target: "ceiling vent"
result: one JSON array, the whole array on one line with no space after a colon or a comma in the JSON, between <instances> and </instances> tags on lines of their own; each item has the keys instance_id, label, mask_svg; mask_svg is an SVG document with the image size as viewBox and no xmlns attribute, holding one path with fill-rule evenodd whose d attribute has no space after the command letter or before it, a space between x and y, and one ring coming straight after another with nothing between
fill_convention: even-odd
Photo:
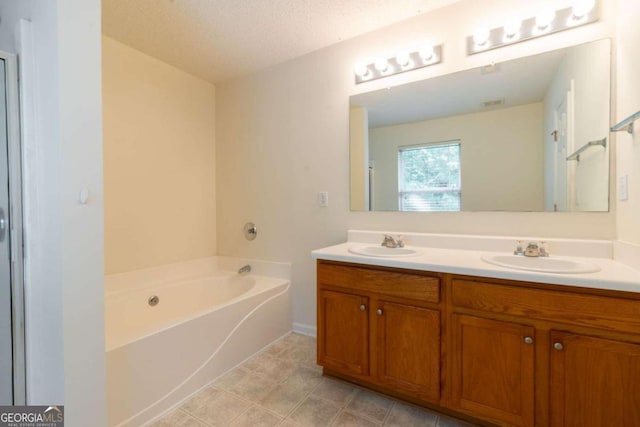
<instances>
[{"instance_id":1,"label":"ceiling vent","mask_svg":"<svg viewBox=\"0 0 640 427\"><path fill-rule=\"evenodd\" d=\"M500 65L496 63L492 63L481 68L481 74L489 74L494 73L500 71Z\"/></svg>"},{"instance_id":2,"label":"ceiling vent","mask_svg":"<svg viewBox=\"0 0 640 427\"><path fill-rule=\"evenodd\" d=\"M489 108L504 105L504 98L499 98L501 99L496 99L483 102L483 106L486 108Z\"/></svg>"}]
</instances>

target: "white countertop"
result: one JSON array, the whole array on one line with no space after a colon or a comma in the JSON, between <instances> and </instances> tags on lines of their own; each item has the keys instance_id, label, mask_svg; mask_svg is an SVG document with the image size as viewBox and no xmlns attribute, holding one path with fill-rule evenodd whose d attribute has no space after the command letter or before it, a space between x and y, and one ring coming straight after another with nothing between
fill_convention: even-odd
<instances>
[{"instance_id":1,"label":"white countertop","mask_svg":"<svg viewBox=\"0 0 640 427\"><path fill-rule=\"evenodd\" d=\"M602 270L592 273L568 274L545 273L507 268L487 263L480 258L485 255L510 254L506 251L486 251L407 245L421 250L421 254L415 256L395 257L373 257L359 255L349 252L349 247L372 243L365 241L351 241L340 244L312 251L312 258L326 260L427 271L475 276L533 282L608 290L634 292L640 293L640 270L633 269L629 266L606 257L572 257L556 255L557 258L584 260L596 264Z\"/></svg>"}]
</instances>

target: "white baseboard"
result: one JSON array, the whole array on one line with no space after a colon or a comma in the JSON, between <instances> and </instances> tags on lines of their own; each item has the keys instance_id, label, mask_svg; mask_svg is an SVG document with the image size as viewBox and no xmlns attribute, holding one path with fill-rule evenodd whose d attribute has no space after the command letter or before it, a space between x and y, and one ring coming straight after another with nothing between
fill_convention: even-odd
<instances>
[{"instance_id":1,"label":"white baseboard","mask_svg":"<svg viewBox=\"0 0 640 427\"><path fill-rule=\"evenodd\" d=\"M313 337L317 337L317 330L316 326L303 324L294 322L293 325L293 331L300 334L309 336Z\"/></svg>"}]
</instances>

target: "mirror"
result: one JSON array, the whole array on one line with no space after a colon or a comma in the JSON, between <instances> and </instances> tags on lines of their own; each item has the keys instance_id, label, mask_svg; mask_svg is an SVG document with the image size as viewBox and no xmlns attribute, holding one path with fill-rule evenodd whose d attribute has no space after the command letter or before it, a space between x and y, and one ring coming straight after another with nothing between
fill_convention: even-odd
<instances>
[{"instance_id":1,"label":"mirror","mask_svg":"<svg viewBox=\"0 0 640 427\"><path fill-rule=\"evenodd\" d=\"M351 210L405 211L607 211L609 198L610 40L606 39L372 92L350 96L350 144Z\"/></svg>"}]
</instances>

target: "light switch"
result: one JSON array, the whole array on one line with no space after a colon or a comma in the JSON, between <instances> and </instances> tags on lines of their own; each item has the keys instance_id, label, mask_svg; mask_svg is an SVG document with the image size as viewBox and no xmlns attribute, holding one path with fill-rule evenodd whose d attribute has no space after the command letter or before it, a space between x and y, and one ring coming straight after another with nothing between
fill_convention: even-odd
<instances>
[{"instance_id":1,"label":"light switch","mask_svg":"<svg viewBox=\"0 0 640 427\"><path fill-rule=\"evenodd\" d=\"M84 188L80 190L79 195L79 203L85 205L88 203L89 195L89 190L86 188Z\"/></svg>"},{"instance_id":2,"label":"light switch","mask_svg":"<svg viewBox=\"0 0 640 427\"><path fill-rule=\"evenodd\" d=\"M628 199L628 175L624 175L619 178L618 187L618 200L623 201L629 200Z\"/></svg>"}]
</instances>

